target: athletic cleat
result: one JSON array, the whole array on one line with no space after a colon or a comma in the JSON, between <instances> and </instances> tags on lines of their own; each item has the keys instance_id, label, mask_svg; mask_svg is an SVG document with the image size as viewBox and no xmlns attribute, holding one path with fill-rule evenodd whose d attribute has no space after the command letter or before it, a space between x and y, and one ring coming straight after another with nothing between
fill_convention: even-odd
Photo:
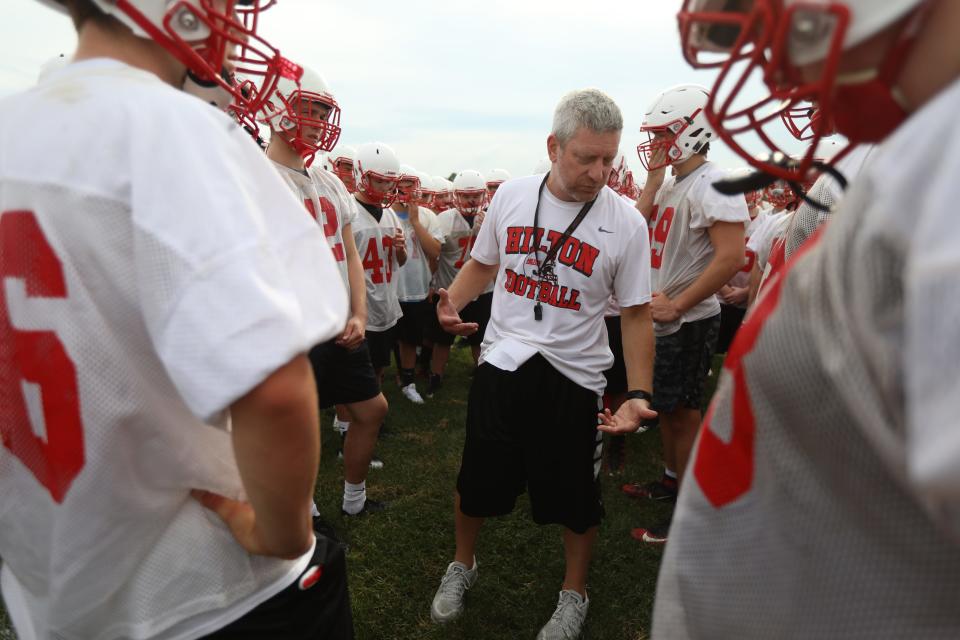
<instances>
[{"instance_id":1,"label":"athletic cleat","mask_svg":"<svg viewBox=\"0 0 960 640\"><path fill-rule=\"evenodd\" d=\"M401 388L402 395L415 404L424 404L425 402L423 398L419 393L414 382L407 385Z\"/></svg>"},{"instance_id":2,"label":"athletic cleat","mask_svg":"<svg viewBox=\"0 0 960 640\"><path fill-rule=\"evenodd\" d=\"M431 374L429 380L429 385L426 394L425 394L427 398L433 398L435 394L442 386L442 376L435 374Z\"/></svg>"},{"instance_id":3,"label":"athletic cleat","mask_svg":"<svg viewBox=\"0 0 960 640\"><path fill-rule=\"evenodd\" d=\"M473 586L477 579L477 564L475 558L473 568L468 568L462 563L454 561L449 564L431 605L431 618L435 623L442 624L450 622L459 617L464 608L464 596L466 591Z\"/></svg>"},{"instance_id":4,"label":"athletic cleat","mask_svg":"<svg viewBox=\"0 0 960 640\"><path fill-rule=\"evenodd\" d=\"M369 498L365 500L363 508L357 514L350 514L341 507L341 515L350 518L357 518L366 516L366 515L379 513L383 511L387 508L387 503L373 500Z\"/></svg>"},{"instance_id":5,"label":"athletic cleat","mask_svg":"<svg viewBox=\"0 0 960 640\"><path fill-rule=\"evenodd\" d=\"M560 592L557 606L551 618L538 633L536 640L574 640L580 638L582 633L585 619L589 605L589 599L572 590L564 590Z\"/></svg>"},{"instance_id":6,"label":"athletic cleat","mask_svg":"<svg viewBox=\"0 0 960 640\"><path fill-rule=\"evenodd\" d=\"M661 480L655 480L645 484L633 483L622 485L621 489L623 493L633 498L669 502L675 502L677 495L677 489L666 484Z\"/></svg>"},{"instance_id":7,"label":"athletic cleat","mask_svg":"<svg viewBox=\"0 0 960 640\"><path fill-rule=\"evenodd\" d=\"M623 435L611 435L608 440L605 461L608 474L613 475L619 474L624 471L626 454L626 437Z\"/></svg>"},{"instance_id":8,"label":"athletic cleat","mask_svg":"<svg viewBox=\"0 0 960 640\"><path fill-rule=\"evenodd\" d=\"M671 522L669 519L648 528L635 528L631 530L631 537L646 543L653 544L665 544L668 540L669 531Z\"/></svg>"}]
</instances>

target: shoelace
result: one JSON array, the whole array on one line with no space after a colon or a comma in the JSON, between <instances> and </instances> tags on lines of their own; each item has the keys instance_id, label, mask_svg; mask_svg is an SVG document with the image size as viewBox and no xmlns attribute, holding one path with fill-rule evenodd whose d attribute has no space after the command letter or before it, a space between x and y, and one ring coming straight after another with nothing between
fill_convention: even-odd
<instances>
[{"instance_id":1,"label":"shoelace","mask_svg":"<svg viewBox=\"0 0 960 640\"><path fill-rule=\"evenodd\" d=\"M553 614L551 619L555 621L565 635L571 636L575 636L579 629L579 623L581 619L576 598L571 593L561 592L557 608Z\"/></svg>"},{"instance_id":2,"label":"shoelace","mask_svg":"<svg viewBox=\"0 0 960 640\"><path fill-rule=\"evenodd\" d=\"M442 579L440 589L444 595L453 595L457 598L461 598L467 588L468 579L467 578L466 570L455 565Z\"/></svg>"}]
</instances>

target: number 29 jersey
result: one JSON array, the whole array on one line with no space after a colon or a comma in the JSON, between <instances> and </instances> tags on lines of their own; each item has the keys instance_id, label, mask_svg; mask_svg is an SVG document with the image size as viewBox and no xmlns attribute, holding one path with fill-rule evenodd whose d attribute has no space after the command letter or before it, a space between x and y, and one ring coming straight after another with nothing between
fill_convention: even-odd
<instances>
[{"instance_id":1,"label":"number 29 jersey","mask_svg":"<svg viewBox=\"0 0 960 640\"><path fill-rule=\"evenodd\" d=\"M713 258L714 250L709 237L709 229L715 222L733 222L748 223L750 219L744 196L724 196L713 188L713 183L726 177L728 173L711 162L707 162L680 180L674 177L668 178L657 193L653 212L650 217L651 271L652 291L664 293L672 299L692 284L703 272ZM679 330L682 324L710 317L721 312L716 295L711 295L684 313L680 319L670 323L653 323L656 336L669 335Z\"/></svg>"}]
</instances>

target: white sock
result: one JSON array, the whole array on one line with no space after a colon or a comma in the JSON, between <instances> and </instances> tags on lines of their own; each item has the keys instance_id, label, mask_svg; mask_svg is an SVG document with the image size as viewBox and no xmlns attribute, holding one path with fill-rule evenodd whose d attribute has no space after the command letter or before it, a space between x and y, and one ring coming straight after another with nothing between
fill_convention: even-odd
<instances>
[{"instance_id":1,"label":"white sock","mask_svg":"<svg viewBox=\"0 0 960 640\"><path fill-rule=\"evenodd\" d=\"M665 467L664 472L665 476L671 478L675 480L677 479L677 475L676 471L670 469Z\"/></svg>"},{"instance_id":2,"label":"white sock","mask_svg":"<svg viewBox=\"0 0 960 640\"><path fill-rule=\"evenodd\" d=\"M366 499L365 481L355 484L345 481L342 508L345 512L351 515L355 515L363 509Z\"/></svg>"},{"instance_id":3,"label":"white sock","mask_svg":"<svg viewBox=\"0 0 960 640\"><path fill-rule=\"evenodd\" d=\"M334 419L333 426L334 430L341 434L341 435L345 433L349 430L350 422L340 420L336 415Z\"/></svg>"},{"instance_id":4,"label":"white sock","mask_svg":"<svg viewBox=\"0 0 960 640\"><path fill-rule=\"evenodd\" d=\"M315 517L320 515L320 513L315 502L314 502L312 506L312 511L311 516Z\"/></svg>"}]
</instances>

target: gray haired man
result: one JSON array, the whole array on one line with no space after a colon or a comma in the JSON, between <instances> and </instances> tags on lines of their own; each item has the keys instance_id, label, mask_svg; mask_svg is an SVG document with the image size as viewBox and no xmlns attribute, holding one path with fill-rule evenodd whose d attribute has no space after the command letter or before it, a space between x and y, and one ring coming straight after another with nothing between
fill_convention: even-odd
<instances>
[{"instance_id":1,"label":"gray haired man","mask_svg":"<svg viewBox=\"0 0 960 640\"><path fill-rule=\"evenodd\" d=\"M513 180L502 185L492 201L470 256L448 291L441 289L437 312L441 326L450 333L465 335L478 331L476 323L463 323L458 312L496 278L492 309L468 403L466 438L455 498L456 551L432 603L431 616L436 623L452 621L462 612L464 595L477 579L476 544L483 518L510 513L518 496L527 490L536 524L562 524L567 569L557 608L537 638L578 638L588 607L586 581L592 547L603 512L597 480L602 432L620 433L636 431L641 419L656 416L648 407L653 358L649 244L645 219L605 184L620 143L622 117L619 107L603 92L588 89L568 93L558 105L547 144L551 165L550 173ZM623 341L631 398L614 414L598 412L605 383L603 373L612 363L603 316L610 296L615 295L623 309Z\"/></svg>"}]
</instances>

